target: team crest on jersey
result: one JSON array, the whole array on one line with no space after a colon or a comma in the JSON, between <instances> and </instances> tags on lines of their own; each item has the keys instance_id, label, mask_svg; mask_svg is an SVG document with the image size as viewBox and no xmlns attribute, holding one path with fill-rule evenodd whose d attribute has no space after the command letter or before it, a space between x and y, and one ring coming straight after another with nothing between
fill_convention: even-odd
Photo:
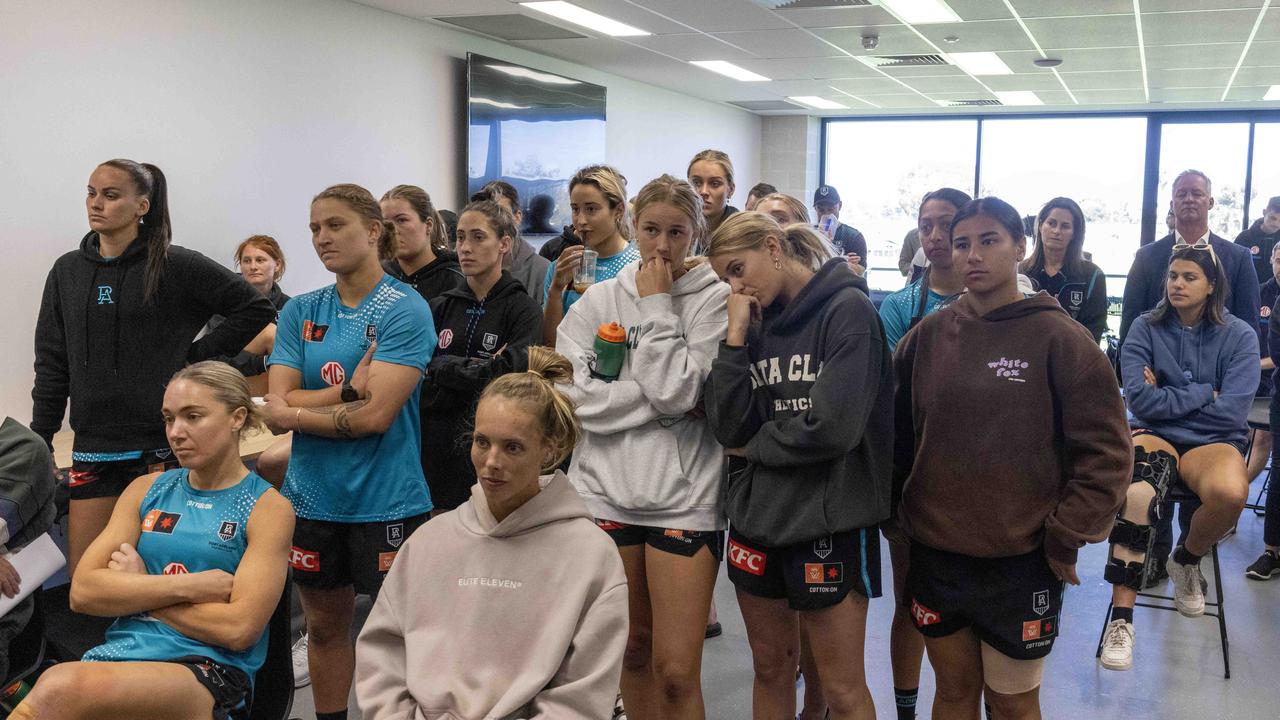
<instances>
[{"instance_id":1,"label":"team crest on jersey","mask_svg":"<svg viewBox=\"0 0 1280 720\"><path fill-rule=\"evenodd\" d=\"M404 523L396 523L386 526L386 533L387 544L393 547L398 548L402 543L404 539Z\"/></svg>"},{"instance_id":2,"label":"team crest on jersey","mask_svg":"<svg viewBox=\"0 0 1280 720\"><path fill-rule=\"evenodd\" d=\"M482 341L482 345L486 351L493 351L497 346L498 339L496 333L486 333L484 335Z\"/></svg>"},{"instance_id":3,"label":"team crest on jersey","mask_svg":"<svg viewBox=\"0 0 1280 720\"><path fill-rule=\"evenodd\" d=\"M235 537L238 527L238 522L225 521L221 523L218 532L218 536L224 541L229 541Z\"/></svg>"},{"instance_id":4,"label":"team crest on jersey","mask_svg":"<svg viewBox=\"0 0 1280 720\"><path fill-rule=\"evenodd\" d=\"M1260 316L1263 318L1269 318L1272 313L1272 308L1264 305L1265 306L1260 307Z\"/></svg>"},{"instance_id":5,"label":"team crest on jersey","mask_svg":"<svg viewBox=\"0 0 1280 720\"><path fill-rule=\"evenodd\" d=\"M1084 295L1082 291L1073 290L1070 294L1070 301L1071 305L1075 306L1079 306L1083 303Z\"/></svg>"},{"instance_id":6,"label":"team crest on jersey","mask_svg":"<svg viewBox=\"0 0 1280 720\"><path fill-rule=\"evenodd\" d=\"M1049 590L1035 591L1033 597L1033 611L1038 615L1043 616L1049 608Z\"/></svg>"},{"instance_id":7,"label":"team crest on jersey","mask_svg":"<svg viewBox=\"0 0 1280 720\"><path fill-rule=\"evenodd\" d=\"M306 342L322 342L329 328L329 325L318 325L310 320L305 320L303 324L302 333L302 339Z\"/></svg>"},{"instance_id":8,"label":"team crest on jersey","mask_svg":"<svg viewBox=\"0 0 1280 720\"><path fill-rule=\"evenodd\" d=\"M365 334L366 339L371 343L377 342L377 328L376 324L370 323L366 325Z\"/></svg>"},{"instance_id":9,"label":"team crest on jersey","mask_svg":"<svg viewBox=\"0 0 1280 720\"><path fill-rule=\"evenodd\" d=\"M440 332L438 339L438 347L441 349L445 349L449 347L453 338L453 333L451 329L446 328Z\"/></svg>"},{"instance_id":10,"label":"team crest on jersey","mask_svg":"<svg viewBox=\"0 0 1280 720\"><path fill-rule=\"evenodd\" d=\"M143 519L141 526L141 532L153 532L165 534L172 534L181 517L181 513L170 513L159 510L151 510Z\"/></svg>"},{"instance_id":11,"label":"team crest on jersey","mask_svg":"<svg viewBox=\"0 0 1280 720\"><path fill-rule=\"evenodd\" d=\"M344 369L341 364L336 361L329 361L322 366L320 372L321 377L329 386L337 386L343 384L346 378Z\"/></svg>"},{"instance_id":12,"label":"team crest on jersey","mask_svg":"<svg viewBox=\"0 0 1280 720\"><path fill-rule=\"evenodd\" d=\"M831 536L827 536L815 540L813 544L813 553L821 559L825 559L832 553Z\"/></svg>"}]
</instances>

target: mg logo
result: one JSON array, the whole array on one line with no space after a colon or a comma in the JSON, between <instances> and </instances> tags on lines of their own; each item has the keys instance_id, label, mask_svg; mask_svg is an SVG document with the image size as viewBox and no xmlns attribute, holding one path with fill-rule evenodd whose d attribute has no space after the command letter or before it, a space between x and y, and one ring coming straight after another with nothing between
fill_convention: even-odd
<instances>
[{"instance_id":1,"label":"mg logo","mask_svg":"<svg viewBox=\"0 0 1280 720\"><path fill-rule=\"evenodd\" d=\"M336 361L328 361L322 367L320 373L323 380L331 386L335 386L343 384L345 377L345 371L341 364Z\"/></svg>"},{"instance_id":2,"label":"mg logo","mask_svg":"<svg viewBox=\"0 0 1280 720\"><path fill-rule=\"evenodd\" d=\"M183 563L177 562L171 562L163 568L162 575L173 575L188 574L188 569Z\"/></svg>"}]
</instances>

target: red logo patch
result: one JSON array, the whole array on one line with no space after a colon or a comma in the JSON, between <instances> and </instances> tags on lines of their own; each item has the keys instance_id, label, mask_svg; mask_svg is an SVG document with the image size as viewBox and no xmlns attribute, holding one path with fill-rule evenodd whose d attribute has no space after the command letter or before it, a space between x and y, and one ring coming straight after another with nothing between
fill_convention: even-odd
<instances>
[{"instance_id":1,"label":"red logo patch","mask_svg":"<svg viewBox=\"0 0 1280 720\"><path fill-rule=\"evenodd\" d=\"M753 575L761 576L765 573L766 555L740 544L735 539L730 539L728 545L730 563L739 569Z\"/></svg>"},{"instance_id":2,"label":"red logo patch","mask_svg":"<svg viewBox=\"0 0 1280 720\"><path fill-rule=\"evenodd\" d=\"M162 572L163 575L173 575L188 574L189 572L187 568L183 563L177 562L172 562L165 566Z\"/></svg>"},{"instance_id":3,"label":"red logo patch","mask_svg":"<svg viewBox=\"0 0 1280 720\"><path fill-rule=\"evenodd\" d=\"M331 386L342 385L346 377L344 369L341 364L336 361L329 361L322 366L320 371L321 377L325 382Z\"/></svg>"},{"instance_id":4,"label":"red logo patch","mask_svg":"<svg viewBox=\"0 0 1280 720\"><path fill-rule=\"evenodd\" d=\"M396 550L389 552L380 552L378 556L378 571L384 573L389 571L397 554Z\"/></svg>"},{"instance_id":5,"label":"red logo patch","mask_svg":"<svg viewBox=\"0 0 1280 720\"><path fill-rule=\"evenodd\" d=\"M318 572L320 568L319 552L303 550L293 545L291 552L290 564L295 570L309 572Z\"/></svg>"},{"instance_id":6,"label":"red logo patch","mask_svg":"<svg viewBox=\"0 0 1280 720\"><path fill-rule=\"evenodd\" d=\"M325 325L316 325L312 320L305 320L303 326L302 335L302 339L307 342L322 342L327 332L329 326Z\"/></svg>"},{"instance_id":7,"label":"red logo patch","mask_svg":"<svg viewBox=\"0 0 1280 720\"><path fill-rule=\"evenodd\" d=\"M69 487L76 487L92 483L99 479L98 474L92 471L83 471L71 470L68 483Z\"/></svg>"},{"instance_id":8,"label":"red logo patch","mask_svg":"<svg viewBox=\"0 0 1280 720\"><path fill-rule=\"evenodd\" d=\"M595 520L596 523L599 528L606 531L619 530L623 529L627 526L616 521L606 520Z\"/></svg>"},{"instance_id":9,"label":"red logo patch","mask_svg":"<svg viewBox=\"0 0 1280 720\"><path fill-rule=\"evenodd\" d=\"M177 513L169 513L158 510L151 510L143 519L141 526L141 532L152 532L168 534L172 534L182 514Z\"/></svg>"},{"instance_id":10,"label":"red logo patch","mask_svg":"<svg viewBox=\"0 0 1280 720\"><path fill-rule=\"evenodd\" d=\"M835 563L805 563L804 567L806 584L840 584L843 580L843 562Z\"/></svg>"},{"instance_id":11,"label":"red logo patch","mask_svg":"<svg viewBox=\"0 0 1280 720\"><path fill-rule=\"evenodd\" d=\"M452 341L453 337L453 333L451 329L446 328L440 332L438 340L438 347L442 349L448 348Z\"/></svg>"},{"instance_id":12,"label":"red logo patch","mask_svg":"<svg viewBox=\"0 0 1280 720\"><path fill-rule=\"evenodd\" d=\"M1023 622L1022 638L1024 642L1039 639L1041 635L1041 621L1037 620Z\"/></svg>"},{"instance_id":13,"label":"red logo patch","mask_svg":"<svg viewBox=\"0 0 1280 720\"><path fill-rule=\"evenodd\" d=\"M930 609L913 599L911 609L911 613L918 628L935 624L941 621L940 615L936 612Z\"/></svg>"}]
</instances>

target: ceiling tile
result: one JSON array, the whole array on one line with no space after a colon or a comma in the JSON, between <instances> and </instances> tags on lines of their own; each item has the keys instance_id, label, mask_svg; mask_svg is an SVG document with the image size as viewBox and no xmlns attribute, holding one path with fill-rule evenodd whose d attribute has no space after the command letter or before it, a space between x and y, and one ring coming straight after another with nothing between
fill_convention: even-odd
<instances>
[{"instance_id":1,"label":"ceiling tile","mask_svg":"<svg viewBox=\"0 0 1280 720\"><path fill-rule=\"evenodd\" d=\"M1074 106L1078 103L1065 91L1060 90L1056 91L1039 91L1035 93L1045 105L1069 105Z\"/></svg>"},{"instance_id":2,"label":"ceiling tile","mask_svg":"<svg viewBox=\"0 0 1280 720\"><path fill-rule=\"evenodd\" d=\"M883 94L896 94L910 91L904 85L889 78L881 76L874 78L848 80L844 79L829 81L830 86L858 95Z\"/></svg>"},{"instance_id":3,"label":"ceiling tile","mask_svg":"<svg viewBox=\"0 0 1280 720\"><path fill-rule=\"evenodd\" d=\"M1221 43L1197 45L1162 46L1147 46L1146 55L1149 68L1179 69L1184 68L1233 68L1238 60L1245 43Z\"/></svg>"},{"instance_id":4,"label":"ceiling tile","mask_svg":"<svg viewBox=\"0 0 1280 720\"><path fill-rule=\"evenodd\" d=\"M610 18L633 26L651 33L662 34L689 32L688 28L654 14L639 6L623 0L573 0L575 4ZM602 36L603 34L587 30L575 25L532 10L519 8L519 11L527 15L560 25L567 28ZM452 7L470 9L471 1L465 2L452 2ZM507 5L507 12L512 12L520 7L513 2ZM450 14L460 14L456 11Z\"/></svg>"},{"instance_id":5,"label":"ceiling tile","mask_svg":"<svg viewBox=\"0 0 1280 720\"><path fill-rule=\"evenodd\" d=\"M1052 72L1045 70L1010 75L982 77L982 81L990 88L995 91L1029 90L1033 91L1048 90L1061 90L1062 86Z\"/></svg>"},{"instance_id":6,"label":"ceiling tile","mask_svg":"<svg viewBox=\"0 0 1280 720\"><path fill-rule=\"evenodd\" d=\"M1002 0L947 0L947 4L965 21L973 21L999 19L1008 19L1012 17Z\"/></svg>"},{"instance_id":7,"label":"ceiling tile","mask_svg":"<svg viewBox=\"0 0 1280 720\"><path fill-rule=\"evenodd\" d=\"M1058 67L1059 72L1096 71L1119 69L1140 69L1140 63L1138 48L1103 48L1057 49L1045 47L1046 56L1063 60L1063 64ZM1038 52L998 53L1008 66L1018 72L1026 68L1034 68L1034 60L1040 57Z\"/></svg>"},{"instance_id":8,"label":"ceiling tile","mask_svg":"<svg viewBox=\"0 0 1280 720\"><path fill-rule=\"evenodd\" d=\"M1145 103L1144 92L1140 89L1074 90L1073 92L1082 104L1093 104L1100 105Z\"/></svg>"},{"instance_id":9,"label":"ceiling tile","mask_svg":"<svg viewBox=\"0 0 1280 720\"><path fill-rule=\"evenodd\" d=\"M1011 19L945 24L921 25L915 26L922 34L944 51L949 52L1006 51L1034 50L1034 45L1016 21ZM946 37L958 37L958 41L954 43L945 42Z\"/></svg>"},{"instance_id":10,"label":"ceiling tile","mask_svg":"<svg viewBox=\"0 0 1280 720\"><path fill-rule=\"evenodd\" d=\"M883 68L890 76L905 79L915 77L932 77L963 76L967 75L964 71L953 65L940 65L906 66L901 67Z\"/></svg>"},{"instance_id":11,"label":"ceiling tile","mask_svg":"<svg viewBox=\"0 0 1280 720\"><path fill-rule=\"evenodd\" d=\"M928 94L936 91L949 92L985 92L979 83L967 75L948 77L919 77L906 80L907 84L918 91Z\"/></svg>"},{"instance_id":12,"label":"ceiling tile","mask_svg":"<svg viewBox=\"0 0 1280 720\"><path fill-rule=\"evenodd\" d=\"M791 26L787 22L764 7L748 1L740 0L643 0L644 8L654 13L706 32L717 32L783 29ZM623 0L611 0L620 4Z\"/></svg>"},{"instance_id":13,"label":"ceiling tile","mask_svg":"<svg viewBox=\"0 0 1280 720\"><path fill-rule=\"evenodd\" d=\"M905 26L868 27L865 31L859 28L814 29L814 33L839 46L853 55L895 55L929 53L936 53L936 49ZM874 49L864 49L862 45L862 36L868 33L878 35L878 46Z\"/></svg>"},{"instance_id":14,"label":"ceiling tile","mask_svg":"<svg viewBox=\"0 0 1280 720\"><path fill-rule=\"evenodd\" d=\"M1062 76L1068 87L1074 92L1078 90L1095 90L1136 89L1140 91L1143 86L1142 72L1138 71L1118 71L1114 72L1063 73Z\"/></svg>"},{"instance_id":15,"label":"ceiling tile","mask_svg":"<svg viewBox=\"0 0 1280 720\"><path fill-rule=\"evenodd\" d=\"M835 48L806 31L792 29L782 30L715 33L714 37L744 49L762 58L814 58L829 57L840 52Z\"/></svg>"},{"instance_id":16,"label":"ceiling tile","mask_svg":"<svg viewBox=\"0 0 1280 720\"><path fill-rule=\"evenodd\" d=\"M630 43L686 61L697 60L724 60L736 63L754 58L752 54L708 35L707 34L660 35L626 38Z\"/></svg>"},{"instance_id":17,"label":"ceiling tile","mask_svg":"<svg viewBox=\"0 0 1280 720\"><path fill-rule=\"evenodd\" d=\"M1233 86L1269 86L1275 84L1280 84L1280 67L1273 67L1269 68L1241 68L1235 79Z\"/></svg>"},{"instance_id":18,"label":"ceiling tile","mask_svg":"<svg viewBox=\"0 0 1280 720\"><path fill-rule=\"evenodd\" d=\"M876 104L886 109L909 109L920 108L935 109L939 106L929 99L913 94L901 94L895 95L878 96L871 98Z\"/></svg>"},{"instance_id":19,"label":"ceiling tile","mask_svg":"<svg viewBox=\"0 0 1280 720\"><path fill-rule=\"evenodd\" d=\"M1055 17L1125 14L1132 16L1133 8L1133 0L1090 0L1073 4L1055 0L1011 0L1013 7L1023 19ZM1147 0L1143 0L1142 9L1146 10Z\"/></svg>"},{"instance_id":20,"label":"ceiling tile","mask_svg":"<svg viewBox=\"0 0 1280 720\"><path fill-rule=\"evenodd\" d=\"M1144 43L1149 47L1168 45L1195 45L1220 42L1246 42L1257 16L1257 10L1217 10L1215 11L1176 13L1142 13Z\"/></svg>"},{"instance_id":21,"label":"ceiling tile","mask_svg":"<svg viewBox=\"0 0 1280 720\"><path fill-rule=\"evenodd\" d=\"M460 3L455 0L356 0L358 3L408 17L423 19L434 17L453 15L504 14L518 11L509 0L471 0L465 3Z\"/></svg>"},{"instance_id":22,"label":"ceiling tile","mask_svg":"<svg viewBox=\"0 0 1280 720\"><path fill-rule=\"evenodd\" d=\"M888 12L879 6L870 6L827 8L803 8L774 11L777 15L801 27L810 28L857 27L898 24L897 20Z\"/></svg>"},{"instance_id":23,"label":"ceiling tile","mask_svg":"<svg viewBox=\"0 0 1280 720\"><path fill-rule=\"evenodd\" d=\"M1273 67L1280 66L1280 42L1260 42L1255 40L1245 59L1243 67ZM1280 33L1275 36L1280 37Z\"/></svg>"},{"instance_id":24,"label":"ceiling tile","mask_svg":"<svg viewBox=\"0 0 1280 720\"><path fill-rule=\"evenodd\" d=\"M856 59L841 55L842 56L817 59L752 59L740 63L743 67L775 80L850 78L875 78L883 76Z\"/></svg>"},{"instance_id":25,"label":"ceiling tile","mask_svg":"<svg viewBox=\"0 0 1280 720\"><path fill-rule=\"evenodd\" d=\"M1218 69L1185 69L1177 70L1149 69L1149 83L1152 88L1199 88L1212 87L1225 88L1233 70L1224 68Z\"/></svg>"},{"instance_id":26,"label":"ceiling tile","mask_svg":"<svg viewBox=\"0 0 1280 720\"><path fill-rule=\"evenodd\" d=\"M1258 103L1266 107L1280 108L1280 101L1275 101L1263 102L1262 99L1270 87L1265 85L1260 86L1256 85L1241 85L1237 84L1232 86L1227 98L1228 101L1245 101Z\"/></svg>"},{"instance_id":27,"label":"ceiling tile","mask_svg":"<svg viewBox=\"0 0 1280 720\"><path fill-rule=\"evenodd\" d=\"M1261 8L1264 0L1142 0L1141 8L1144 13L1151 12L1176 11L1186 11L1208 9Z\"/></svg>"},{"instance_id":28,"label":"ceiling tile","mask_svg":"<svg viewBox=\"0 0 1280 720\"><path fill-rule=\"evenodd\" d=\"M1132 16L1109 15L1105 16L1047 19L1029 19L1024 22L1043 48L1089 48L1137 46L1137 30Z\"/></svg>"},{"instance_id":29,"label":"ceiling tile","mask_svg":"<svg viewBox=\"0 0 1280 720\"><path fill-rule=\"evenodd\" d=\"M1152 102L1180 103L1185 102L1218 102L1222 94L1222 88L1152 88L1150 94Z\"/></svg>"}]
</instances>

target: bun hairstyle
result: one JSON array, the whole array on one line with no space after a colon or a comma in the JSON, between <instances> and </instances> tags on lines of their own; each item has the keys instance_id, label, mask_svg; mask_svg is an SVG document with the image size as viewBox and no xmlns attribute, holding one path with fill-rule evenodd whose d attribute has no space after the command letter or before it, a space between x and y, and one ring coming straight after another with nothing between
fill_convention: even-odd
<instances>
[{"instance_id":1,"label":"bun hairstyle","mask_svg":"<svg viewBox=\"0 0 1280 720\"><path fill-rule=\"evenodd\" d=\"M836 255L830 244L812 227L804 223L791 224L783 228L772 216L756 211L736 213L727 218L712 235L707 252L709 258L733 252L763 248L767 237L773 237L778 240L784 255L815 271Z\"/></svg>"},{"instance_id":2,"label":"bun hairstyle","mask_svg":"<svg viewBox=\"0 0 1280 720\"><path fill-rule=\"evenodd\" d=\"M335 199L343 202L371 225L376 224L382 229L377 244L379 260L388 260L395 256L395 230L393 225L384 219L380 206L367 189L355 184L337 184L327 188L313 198L312 204L323 199Z\"/></svg>"},{"instance_id":3,"label":"bun hairstyle","mask_svg":"<svg viewBox=\"0 0 1280 720\"><path fill-rule=\"evenodd\" d=\"M246 420L241 432L248 428L262 429L264 425L264 417L257 405L253 402L247 382L240 372L222 361L206 360L188 366L178 371L171 377L170 384L179 380L186 380L206 387L213 391L214 398L232 412L239 408L246 409Z\"/></svg>"},{"instance_id":4,"label":"bun hairstyle","mask_svg":"<svg viewBox=\"0 0 1280 720\"><path fill-rule=\"evenodd\" d=\"M155 165L118 158L102 162L101 166L113 167L128 174L138 194L146 197L149 201L149 209L141 219L138 237L144 242L147 254L144 291L144 303L153 303L159 287L172 234L167 199L167 181L161 170Z\"/></svg>"},{"instance_id":5,"label":"bun hairstyle","mask_svg":"<svg viewBox=\"0 0 1280 720\"><path fill-rule=\"evenodd\" d=\"M722 151L713 149L708 149L699 152L692 158L687 169L687 175L691 175L693 166L696 162L705 161L714 162L720 166L725 176L726 181L730 187L730 195L735 187L734 178L734 170L732 162L729 156Z\"/></svg>"},{"instance_id":6,"label":"bun hairstyle","mask_svg":"<svg viewBox=\"0 0 1280 720\"><path fill-rule=\"evenodd\" d=\"M495 200L486 199L469 203L459 214L459 217L469 212L475 212L484 216L499 239L505 236L511 238L513 242L518 241L519 237L518 230L514 216L505 208Z\"/></svg>"},{"instance_id":7,"label":"bun hairstyle","mask_svg":"<svg viewBox=\"0 0 1280 720\"><path fill-rule=\"evenodd\" d=\"M381 201L397 199L406 201L424 223L430 219L432 226L429 241L432 251L437 254L444 252L448 249L448 242L445 224L426 191L417 186L401 184L394 187L382 196Z\"/></svg>"},{"instance_id":8,"label":"bun hairstyle","mask_svg":"<svg viewBox=\"0 0 1280 720\"><path fill-rule=\"evenodd\" d=\"M621 213L615 217L615 226L619 234L625 239L630 240L633 236L631 223L627 211L626 178L612 166L600 164L580 168L571 179L569 185L570 194L577 185L589 185L595 187L604 195L611 211L621 208Z\"/></svg>"},{"instance_id":9,"label":"bun hairstyle","mask_svg":"<svg viewBox=\"0 0 1280 720\"><path fill-rule=\"evenodd\" d=\"M235 265L239 267L242 255L247 249L252 248L260 250L265 253L275 261L277 266L273 280L277 282L282 278L286 267L286 262L283 252L278 243L273 237L265 235L253 235L241 242L235 251L234 260Z\"/></svg>"},{"instance_id":10,"label":"bun hairstyle","mask_svg":"<svg viewBox=\"0 0 1280 720\"><path fill-rule=\"evenodd\" d=\"M501 376L489 384L481 394L480 402L492 397L499 397L521 402L532 412L544 434L544 439L554 450L554 455L541 470L544 474L558 467L572 451L579 437L580 431L572 402L556 386L573 382L573 365L567 358L544 346L529 346L528 351L528 371L509 373Z\"/></svg>"},{"instance_id":11,"label":"bun hairstyle","mask_svg":"<svg viewBox=\"0 0 1280 720\"><path fill-rule=\"evenodd\" d=\"M809 223L809 218L808 209L801 200L793 196L778 192L772 192L760 198L759 202L773 201L782 202L794 219L793 222L798 222Z\"/></svg>"},{"instance_id":12,"label":"bun hairstyle","mask_svg":"<svg viewBox=\"0 0 1280 720\"><path fill-rule=\"evenodd\" d=\"M687 181L668 174L664 174L646 184L640 191L634 201L634 220L637 224L640 216L648 206L659 203L669 204L688 217L691 224L691 241L688 253L685 259L685 270L690 269L702 262L701 254L704 250L707 232L707 223L701 209L703 203L701 197Z\"/></svg>"}]
</instances>

